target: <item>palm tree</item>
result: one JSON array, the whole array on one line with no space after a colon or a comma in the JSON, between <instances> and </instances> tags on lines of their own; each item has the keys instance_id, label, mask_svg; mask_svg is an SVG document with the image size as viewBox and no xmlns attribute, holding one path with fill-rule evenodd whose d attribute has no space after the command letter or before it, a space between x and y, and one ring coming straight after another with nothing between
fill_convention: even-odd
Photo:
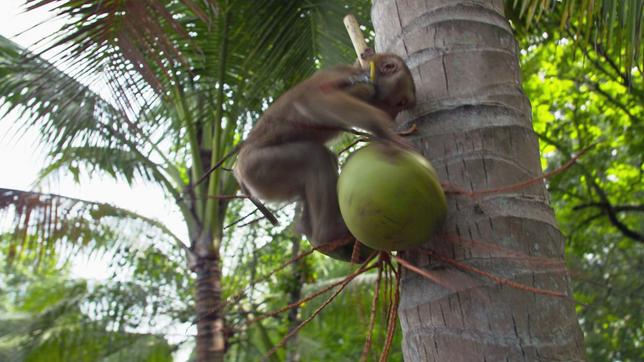
<instances>
[{"instance_id":1,"label":"palm tree","mask_svg":"<svg viewBox=\"0 0 644 362\"><path fill-rule=\"evenodd\" d=\"M348 7L334 2L305 0L284 2L279 0L256 2L220 0L195 1L191 0L53 1L27 0L28 10L50 5L65 25L31 53L0 37L0 95L9 110L21 108L28 119L23 126L37 128L50 151L51 163L42 174L47 175L60 169L75 173L100 171L130 182L137 177L158 184L176 204L185 220L190 241L178 240L174 247L184 250L190 269L196 274L197 354L199 361L222 361L226 340L223 314L221 245L227 208L232 200L218 196L235 194L237 187L232 175L220 168L211 173L207 172L239 143L247 129L274 95L306 76L321 65L348 59L351 53L341 20ZM45 221L56 210L30 208L26 214L40 211Z\"/></svg>"},{"instance_id":2,"label":"palm tree","mask_svg":"<svg viewBox=\"0 0 644 362\"><path fill-rule=\"evenodd\" d=\"M166 328L155 324L159 315L178 324L189 318L192 305L189 299L191 282L187 271L180 268L182 257L179 248L169 248L175 240L163 226L129 211L102 204L67 198L60 196L0 189L0 205L2 209L13 208L18 226L14 233L0 234L0 248L9 252L0 254L0 326L0 358L4 361L44 360L53 361L93 361L101 359L144 361L171 361L173 346L168 342ZM92 254L111 262L115 277L106 281L70 279L70 255ZM143 230L147 238L139 238ZM67 248L54 247L65 243Z\"/></svg>"},{"instance_id":3,"label":"palm tree","mask_svg":"<svg viewBox=\"0 0 644 362\"><path fill-rule=\"evenodd\" d=\"M327 24L327 19L338 22L346 10L323 1L273 1L251 2L180 0L54 1L55 9L67 23L37 54L28 54L6 39L0 39L0 95L12 107L25 107L31 125L42 130L43 140L51 147L52 165L45 171L68 170L76 173L97 170L130 180L140 177L159 184L174 199L186 220L190 241L176 240L176 248L185 252L197 279L198 353L200 360L222 360L225 338L221 296L221 255L222 227L230 201L212 196L232 194L236 188L229 174L220 169L210 174L203 183L195 183L240 140L247 126L271 97L325 62L334 62L342 56L317 56L330 53L323 50L345 46L339 42L345 34L332 32L342 28ZM408 55L417 77L419 94L426 98L414 112L427 156L437 161L445 181L474 189L510 184L540 173L535 138L529 138L529 110L518 85L516 51L506 21L502 19L503 1L484 2L491 5L472 8L471 2L440 3L450 5L439 9L432 1L395 5L375 2L374 22L377 26L380 47ZM422 345L413 343L413 338L429 340L425 332L432 330L439 332L438 342L424 346L446 347L453 332L467 324L468 332L484 332L477 313L486 311L486 303L494 303L487 309L502 313L491 324L498 338L507 336L528 353L545 353L534 346L525 310L506 308L509 300L525 301L527 292L484 285L449 295L432 285L427 293L413 293L414 284L423 282L410 275L405 284L402 316L408 357L421 359ZM452 221L447 231L471 232L479 239L501 243L506 247L556 259L561 257L561 241L545 203L545 190L534 186L518 195L487 197L476 201L456 199L452 200ZM526 267L470 248L447 247L457 259L479 263L486 269L531 284L521 278L533 276L537 287L568 290L566 277L555 273L526 273ZM637 59L639 18L629 17L619 1L601 1L594 7L624 22L623 33L636 36L627 38L624 59ZM531 308L544 315L557 317L570 310L570 305L537 295ZM550 2L541 0L507 1L517 5L518 13L531 18ZM508 151L517 150L519 144L532 145L515 159L499 154L495 140L514 141ZM537 235L534 241L516 234L516 230L536 230L535 224L547 225L548 238ZM561 18L593 20L596 10L572 17L574 1L566 1ZM443 326L436 318L444 307L461 306L461 327L453 320L460 314L448 314ZM25 216L41 210L42 225L51 217L55 220L55 209L29 208ZM459 34L450 30L453 25L476 31L465 39L450 38ZM572 312L564 318L575 341L580 341ZM484 51L471 51L472 45L490 45L495 35L504 42ZM494 214L494 201L524 208L506 207L507 215ZM450 132L449 126L463 127L461 133L437 140L433 135ZM35 55L63 48L49 63ZM469 69L477 69L476 75L454 66L470 58ZM52 1L28 0L31 7L45 6ZM437 313L409 314L425 307ZM497 350L513 349L495 339ZM630 1L630 9L641 9L641 1ZM94 84L107 84L112 92L106 92ZM48 238L39 237L35 246L45 245ZM508 136L492 135L491 130L500 130ZM425 30L436 37L418 37ZM24 244L14 243L14 249L21 250ZM461 122L445 122L450 116ZM482 63L490 68L480 73ZM500 71L495 65L508 65ZM426 266L427 259L416 260Z\"/></svg>"},{"instance_id":4,"label":"palm tree","mask_svg":"<svg viewBox=\"0 0 644 362\"><path fill-rule=\"evenodd\" d=\"M447 289L410 272L404 277L399 315L403 331L403 351L407 361L532 360L584 360L583 337L579 328L571 295L570 280L563 263L563 238L559 230L543 183L517 190L470 197L456 194L449 198L449 212L443 235L435 237L424 247L457 261L462 266L474 267L532 287L563 292L567 297L559 298L479 280L422 253L407 253L403 255L454 287ZM532 129L530 104L521 88L517 48L512 29L504 14L504 0L482 2L417 0L407 1L374 2L372 11L377 51L390 51L406 56L415 78L419 104L404 118L418 127L417 146L433 163L443 181L454 188L473 192L504 187L542 175L537 138ZM623 54L624 65L636 64L641 47L642 1L584 1L587 7L575 8L576 1L527 1L507 1L508 13L528 22L540 13L545 20L560 19L559 23L576 28L577 41L609 42L616 54Z\"/></svg>"}]
</instances>

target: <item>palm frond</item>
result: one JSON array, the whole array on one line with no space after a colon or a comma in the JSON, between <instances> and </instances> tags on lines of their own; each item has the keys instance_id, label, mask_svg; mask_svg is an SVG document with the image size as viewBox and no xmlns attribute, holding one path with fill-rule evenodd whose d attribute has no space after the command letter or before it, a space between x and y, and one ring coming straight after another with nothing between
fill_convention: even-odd
<instances>
[{"instance_id":1,"label":"palm frond","mask_svg":"<svg viewBox=\"0 0 644 362\"><path fill-rule=\"evenodd\" d=\"M84 320L79 316L69 312L43 325L40 315L32 315L15 318L11 316L0 318L1 324L7 321L20 324L28 329L27 333L22 334L17 331L0 339L0 356L3 356L3 361L21 361L25 360L40 361L124 361L172 361L172 348L164 338L157 335L119 331L110 331L104 323L99 321Z\"/></svg>"},{"instance_id":2,"label":"palm frond","mask_svg":"<svg viewBox=\"0 0 644 362\"><path fill-rule=\"evenodd\" d=\"M240 59L236 70L238 74L251 82L251 91L258 91L257 95L263 97L275 90L275 86L288 87L308 76L321 66L340 63L351 63L355 58L352 51L351 44L342 24L342 19L349 11L365 15L368 4L358 1L350 6L343 2L308 0L286 2L276 1L248 2L245 7L235 8L235 17L233 21L238 22L247 32L240 34L240 41L235 42L232 51L233 57Z\"/></svg>"},{"instance_id":3,"label":"palm frond","mask_svg":"<svg viewBox=\"0 0 644 362\"><path fill-rule=\"evenodd\" d=\"M565 28L571 30L575 40L591 44L613 54L615 58L620 60L625 73L632 75L634 71L634 67L638 67L640 75L644 69L643 57L644 45L642 41L644 34L643 20L644 12L644 0L506 0L506 8L510 15L523 24L516 24L528 27L534 22L551 27L556 24L561 28Z\"/></svg>"},{"instance_id":4,"label":"palm frond","mask_svg":"<svg viewBox=\"0 0 644 362\"><path fill-rule=\"evenodd\" d=\"M26 51L8 39L0 36L0 95L3 103L7 105L7 112L17 108L22 110L23 119L29 120L24 126L38 126L43 140L58 149L65 148L77 142L111 144L113 138L107 137L107 129L111 126L118 130L118 124L124 125L119 114L112 106L88 88L40 58L34 58Z\"/></svg>"},{"instance_id":5,"label":"palm frond","mask_svg":"<svg viewBox=\"0 0 644 362\"><path fill-rule=\"evenodd\" d=\"M120 110L91 89L60 70L50 63L31 54L6 38L0 36L0 100L5 104L7 113L15 109L22 110L22 119L28 120L18 128L25 130L28 126L38 128L41 135L41 142L47 145L55 162L46 172L75 154L85 160L106 161L96 165L113 176L122 175L130 182L133 175L133 166L136 162L137 174L158 181L169 191L182 182L177 170L158 147L158 141L153 141L154 134L165 133L159 129L163 123L164 115L158 106L140 110L135 122L131 121L126 111ZM151 161L151 156L155 156L163 162L162 167ZM110 166L106 165L107 158L113 154L115 162Z\"/></svg>"},{"instance_id":6,"label":"palm frond","mask_svg":"<svg viewBox=\"0 0 644 362\"><path fill-rule=\"evenodd\" d=\"M57 62L47 67L64 69L70 79L82 80L88 77L104 77L95 81L106 85L112 93L111 102L79 102L95 115L100 114L96 108L107 108L108 120L102 120L104 127L94 118L93 129L80 125L78 107L65 107L64 119L73 119L76 127L58 124L53 127L41 127L46 141L57 141L59 150L67 146L102 146L129 143L129 149L143 142L159 144L150 139L155 127L171 118L177 127L157 130L157 135L173 130L175 136L186 130L190 143L199 143L201 148L210 149L213 142L217 144L212 160L232 146L237 133L266 106L266 99L305 77L325 62L352 61L352 51L341 20L345 13L352 11L360 15L366 15L367 1L360 1L353 8L340 1L301 0L285 2L276 0L257 2L233 1L203 1L138 0L112 1L30 0L27 9L49 6L65 24L50 39L44 40L40 52L55 51ZM6 102L35 106L34 118L45 116L53 118L62 112L51 112L57 102L29 91L42 88L31 77L20 82L9 82L4 94ZM154 116L146 123L145 117L131 116L156 107L161 103L168 109L161 123ZM30 64L39 59L33 56L21 59L13 48L12 64ZM197 144L192 144L193 165L202 165ZM48 78L45 85L61 84L61 79ZM19 70L14 67L6 71L8 79ZM51 95L59 94L58 87L50 86ZM82 145L72 143L84 136ZM64 99L77 99L67 94ZM178 171L172 170L175 180Z\"/></svg>"},{"instance_id":7,"label":"palm frond","mask_svg":"<svg viewBox=\"0 0 644 362\"><path fill-rule=\"evenodd\" d=\"M144 161L136 154L126 150L104 147L70 147L65 149L61 152L53 155L53 158L40 173L39 178L42 179L61 170L70 171L73 175L78 183L81 167L83 167L90 173L95 174L96 171L102 171L117 179L122 176L128 184L132 183L136 176L148 180L152 180L162 182L163 180L158 178L158 167L151 167L149 162Z\"/></svg>"},{"instance_id":8,"label":"palm frond","mask_svg":"<svg viewBox=\"0 0 644 362\"><path fill-rule=\"evenodd\" d=\"M112 259L114 275L106 280L68 279L68 268L61 266L57 258L51 258L52 262L34 272L35 255L4 266L0 274L0 353L3 361L24 360L29 356L29 360L135 360L148 361L148 355L158 353L157 347L165 346L165 356L169 355L169 347L162 336L169 335L168 326L177 326L188 321L193 308L191 304L192 278L188 271L181 267L183 257L172 248L150 248L137 252L125 245ZM0 240L1 247L13 241L5 235ZM9 258L0 253L0 266ZM53 353L53 358L44 358Z\"/></svg>"},{"instance_id":9,"label":"palm frond","mask_svg":"<svg viewBox=\"0 0 644 362\"><path fill-rule=\"evenodd\" d=\"M197 2L190 0L174 1L164 0L110 1L96 0L80 2L72 0L27 0L27 11L46 6L51 7L57 18L65 20L65 24L56 32L42 42L42 52L55 51L63 61L83 61L86 72L95 73L105 67L118 68L121 72L140 75L147 85L160 92L162 82L172 75L176 66L187 65L188 60L184 57L178 43L194 48L188 29L184 28L180 19L186 17L208 21L207 9L217 9L217 2L212 0ZM132 86L136 86L140 79L131 76Z\"/></svg>"},{"instance_id":10,"label":"palm frond","mask_svg":"<svg viewBox=\"0 0 644 362\"><path fill-rule=\"evenodd\" d=\"M130 244L121 246L111 260L114 275L106 280L68 279L68 268L59 266L65 256L49 258L51 262L34 271L34 265L39 255L29 254L9 265L5 263L11 256L0 253L0 297L0 358L5 361L43 360L51 361L112 361L131 360L135 361L168 360L172 349L163 336L168 335L168 326L177 326L188 321L193 308L191 304L192 277L182 266L184 257L174 248L162 245L141 250ZM5 233L0 239L0 245L3 249L14 240Z\"/></svg>"},{"instance_id":11,"label":"palm frond","mask_svg":"<svg viewBox=\"0 0 644 362\"><path fill-rule=\"evenodd\" d=\"M66 250L71 253L107 251L118 251L120 247L127 247L136 250L145 250L151 246L167 243L181 249L185 248L184 243L161 223L130 211L107 204L87 201L58 195L7 189L0 189L0 211L14 216L12 238L7 254L12 258L20 258L23 253L31 253L41 258L56 255L57 250Z\"/></svg>"}]
</instances>

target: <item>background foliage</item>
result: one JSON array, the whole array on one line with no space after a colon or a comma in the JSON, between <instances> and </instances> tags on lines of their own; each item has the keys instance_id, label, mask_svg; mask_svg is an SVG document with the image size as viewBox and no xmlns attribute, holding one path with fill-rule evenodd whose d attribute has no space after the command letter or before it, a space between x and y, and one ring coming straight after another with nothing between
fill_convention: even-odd
<instances>
[{"instance_id":1,"label":"background foliage","mask_svg":"<svg viewBox=\"0 0 644 362\"><path fill-rule=\"evenodd\" d=\"M187 180L194 164L186 122L205 122L218 112L237 122L228 139L237 142L264 106L288 86L324 65L350 61L353 57L337 15L347 9L333 2L303 1L299 2L265 1L260 7L243 5L257 2L221 2L241 6L231 17L230 61L220 63L224 24L214 8L202 13L190 7L191 1L160 1L190 33L178 33L170 21L161 21L159 29L147 29L167 36L151 40L133 32L132 21L153 27L136 16L144 13L136 7L125 8L121 22L108 23L104 16L92 16L92 8L63 0L60 16L74 19L54 42L75 41L59 59L49 62L37 57L20 62L22 49L0 37L0 88L3 103L25 112L26 125L39 127L53 157L43 176L62 170L73 174L103 172L131 183L135 178L161 183L170 191ZM572 169L548 181L553 207L567 240L566 255L572 273L577 307L591 361L644 361L643 281L638 276L644 266L643 240L644 230L644 88L641 63L642 0L567 1L509 0L506 5L521 46L524 87L532 103L535 129L540 136L543 169L553 169L590 144L596 144ZM2 217L12 223L0 237L0 360L107 360L168 361L179 348L190 350L194 323L192 290L195 278L187 269L181 241L155 221L115 207L54 196L1 190ZM261 282L253 283L307 247L305 242L293 237L287 227L274 229L262 221L226 229L223 247L225 295L233 296L245 289L243 298L229 305L225 315L231 327L227 359L231 361L257 360L283 337L293 322L286 313L248 326L243 323L249 315L278 308L350 272L347 267L316 255ZM373 273L355 283L287 346L305 361L355 361L361 352L373 288ZM79 258L110 261L111 279L95 281L69 275L70 263ZM138 104L122 104L83 85L99 79L104 75L117 93L139 94ZM227 101L220 110L206 102L217 95L220 70L225 71ZM245 202L230 201L226 225L253 211ZM161 49L169 60L151 63L134 49ZM284 33L280 43L241 31L245 27L258 30L252 34ZM311 313L321 301L303 304L296 321ZM113 34L122 48L131 50L124 59L114 55ZM58 68L76 53L83 59L63 72ZM358 1L355 8L363 23L367 23L366 2ZM39 213L25 213L17 200L41 207ZM401 360L400 338L397 334L391 360ZM384 325L380 317L374 347L382 344ZM288 207L277 213L281 221L291 219L294 210ZM53 211L65 211L50 230ZM288 355L283 349L273 359L282 360ZM191 72L174 72L183 63ZM143 70L135 73L132 66L139 63ZM47 88L52 84L64 84L63 88ZM342 138L337 149L350 141ZM30 1L35 6L46 1Z\"/></svg>"},{"instance_id":2,"label":"background foliage","mask_svg":"<svg viewBox=\"0 0 644 362\"><path fill-rule=\"evenodd\" d=\"M535 129L541 139L543 165L551 169L585 147L596 144L573 168L549 181L552 203L562 230L567 238L566 247L567 260L572 272L577 309L585 335L590 358L595 361L622 360L636 361L644 358L641 343L644 332L644 320L639 312L644 292L641 278L636 277L644 265L644 252L642 248L644 232L644 125L642 121L644 114L641 70L635 69L632 78L623 77L624 68L618 66L619 60L590 45L575 44L563 35L554 33L547 38L539 36L526 39L523 43L526 51L522 61L526 92L532 103Z\"/></svg>"}]
</instances>

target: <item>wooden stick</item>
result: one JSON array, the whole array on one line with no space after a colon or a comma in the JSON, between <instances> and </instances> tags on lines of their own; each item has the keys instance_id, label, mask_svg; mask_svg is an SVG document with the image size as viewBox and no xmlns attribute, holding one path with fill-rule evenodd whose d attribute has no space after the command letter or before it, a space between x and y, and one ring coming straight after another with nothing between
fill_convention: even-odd
<instances>
[{"instance_id":1,"label":"wooden stick","mask_svg":"<svg viewBox=\"0 0 644 362\"><path fill-rule=\"evenodd\" d=\"M356 18L351 14L349 14L344 17L343 21L351 39L352 43L357 55L358 60L363 68L367 68L368 64L361 56L368 47L366 43L359 24Z\"/></svg>"}]
</instances>

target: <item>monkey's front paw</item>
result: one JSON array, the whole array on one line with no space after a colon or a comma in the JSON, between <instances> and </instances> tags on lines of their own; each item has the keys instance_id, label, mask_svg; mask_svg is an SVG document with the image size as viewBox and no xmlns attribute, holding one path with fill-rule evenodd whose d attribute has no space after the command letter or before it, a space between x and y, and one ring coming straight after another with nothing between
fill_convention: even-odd
<instances>
[{"instance_id":1,"label":"monkey's front paw","mask_svg":"<svg viewBox=\"0 0 644 362\"><path fill-rule=\"evenodd\" d=\"M375 51L371 48L366 48L361 54L361 59L366 60L374 56L375 55Z\"/></svg>"}]
</instances>

